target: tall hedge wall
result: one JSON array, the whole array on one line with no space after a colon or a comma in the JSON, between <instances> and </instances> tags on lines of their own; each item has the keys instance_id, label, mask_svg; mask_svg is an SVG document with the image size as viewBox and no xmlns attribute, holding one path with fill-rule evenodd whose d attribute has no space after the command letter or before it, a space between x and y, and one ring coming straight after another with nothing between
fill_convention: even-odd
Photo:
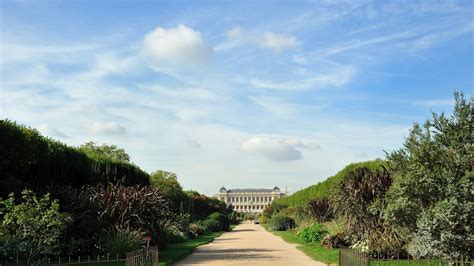
<instances>
[{"instance_id":1,"label":"tall hedge wall","mask_svg":"<svg viewBox=\"0 0 474 266\"><path fill-rule=\"evenodd\" d=\"M37 130L23 126L9 120L0 120L0 196L4 196L11 192L18 191L27 186L35 190L39 190L48 186L65 185L70 185L74 187L82 187L83 185L110 182L127 186L134 185L149 185L149 175L134 164L90 157L76 148L67 145L55 140L42 136Z\"/></svg>"},{"instance_id":2,"label":"tall hedge wall","mask_svg":"<svg viewBox=\"0 0 474 266\"><path fill-rule=\"evenodd\" d=\"M343 180L348 174L356 169L361 168L367 168L371 170L381 170L382 166L385 162L381 159L377 159L377 160L355 163L350 164L344 168L335 175L330 177L323 181L296 192L289 196L274 200L272 204L273 205L287 206L296 207L300 206L304 207L310 200L320 198L328 198L334 191L337 187L341 180Z\"/></svg>"}]
</instances>

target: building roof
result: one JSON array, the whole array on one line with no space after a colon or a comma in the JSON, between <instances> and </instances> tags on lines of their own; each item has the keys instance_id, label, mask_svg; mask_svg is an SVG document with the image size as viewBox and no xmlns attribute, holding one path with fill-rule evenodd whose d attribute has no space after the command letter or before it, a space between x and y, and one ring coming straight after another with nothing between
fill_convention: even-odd
<instances>
[{"instance_id":1,"label":"building roof","mask_svg":"<svg viewBox=\"0 0 474 266\"><path fill-rule=\"evenodd\" d=\"M261 188L257 189L253 188L246 188L244 189L229 189L228 188L227 193L243 193L247 192L251 193L260 192L266 192L268 193L276 191L273 189L267 189ZM277 192L279 192L278 190Z\"/></svg>"}]
</instances>

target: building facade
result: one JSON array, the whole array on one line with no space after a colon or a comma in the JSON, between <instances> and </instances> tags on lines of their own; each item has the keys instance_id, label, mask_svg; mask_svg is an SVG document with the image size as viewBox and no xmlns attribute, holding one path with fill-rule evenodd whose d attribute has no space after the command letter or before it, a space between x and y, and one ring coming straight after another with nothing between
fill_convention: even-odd
<instances>
[{"instance_id":1,"label":"building facade","mask_svg":"<svg viewBox=\"0 0 474 266\"><path fill-rule=\"evenodd\" d=\"M258 213L263 212L266 206L270 205L273 200L279 198L284 197L286 193L282 193L276 185L273 189L227 189L223 186L216 197L227 204L227 206L232 206L236 212L247 212Z\"/></svg>"}]
</instances>

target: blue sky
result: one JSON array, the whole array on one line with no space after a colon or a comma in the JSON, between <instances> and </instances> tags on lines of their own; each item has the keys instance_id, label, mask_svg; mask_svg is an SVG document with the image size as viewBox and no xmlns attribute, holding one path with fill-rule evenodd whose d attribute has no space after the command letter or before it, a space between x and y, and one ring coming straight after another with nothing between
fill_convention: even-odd
<instances>
[{"instance_id":1,"label":"blue sky","mask_svg":"<svg viewBox=\"0 0 474 266\"><path fill-rule=\"evenodd\" d=\"M30 1L1 1L1 65L0 116L37 128L44 134L72 145L78 145L90 140L118 145L126 149L136 164L148 171L160 169L176 172L184 188L213 194L223 185L229 188L286 186L293 192L334 174L346 164L385 156L384 152L399 148L413 121L423 121L433 111L451 111L454 90L463 91L468 97L472 96L474 55L473 51L474 7L471 1L262 1L217 2L213 1Z\"/></svg>"}]
</instances>

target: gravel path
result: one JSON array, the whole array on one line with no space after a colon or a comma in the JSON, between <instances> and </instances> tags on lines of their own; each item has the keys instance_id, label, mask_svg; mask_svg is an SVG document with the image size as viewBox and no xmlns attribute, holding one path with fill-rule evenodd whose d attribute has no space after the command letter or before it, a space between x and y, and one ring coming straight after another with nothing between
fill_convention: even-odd
<instances>
[{"instance_id":1,"label":"gravel path","mask_svg":"<svg viewBox=\"0 0 474 266\"><path fill-rule=\"evenodd\" d=\"M286 242L279 237L268 232L260 226L248 223L244 223L237 226L233 231L225 233L210 243L199 247L189 256L175 265L273 265L326 265L313 260L301 251L297 249L295 244L291 244Z\"/></svg>"}]
</instances>

